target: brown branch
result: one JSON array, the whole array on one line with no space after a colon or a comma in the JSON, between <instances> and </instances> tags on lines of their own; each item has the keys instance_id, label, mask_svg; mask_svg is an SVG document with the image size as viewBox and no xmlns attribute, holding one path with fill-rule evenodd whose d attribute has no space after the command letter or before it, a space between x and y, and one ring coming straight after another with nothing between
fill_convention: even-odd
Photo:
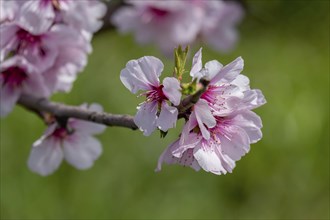
<instances>
[{"instance_id":1,"label":"brown branch","mask_svg":"<svg viewBox=\"0 0 330 220\"><path fill-rule=\"evenodd\" d=\"M79 107L66 105L64 104L53 102L43 98L38 98L31 96L26 95L22 95L20 98L18 103L26 108L34 111L35 112L46 112L51 113L55 116L59 117L74 118L80 119L110 126L116 126L130 128L134 130L138 128L137 127L134 122L132 116L128 115L123 115L113 114L102 112L96 112L83 109Z\"/></svg>"},{"instance_id":2,"label":"brown branch","mask_svg":"<svg viewBox=\"0 0 330 220\"><path fill-rule=\"evenodd\" d=\"M28 95L22 95L18 102L22 106L26 108L26 109L35 113L39 116L44 120L47 121L46 118L49 113L53 115L58 119L63 119L64 122L69 118L75 118L93 122L110 126L116 126L128 128L135 130L138 128L134 122L133 116L127 115L113 114L102 112L97 112L88 110L75 106L71 106L60 103L53 102L44 98L38 98ZM179 113L179 118L186 118L186 115L190 113L190 109L193 105L197 103L202 94L206 91L209 81L201 79L200 82L202 87L194 94L190 95L183 99L181 103L178 107Z\"/></svg>"}]
</instances>

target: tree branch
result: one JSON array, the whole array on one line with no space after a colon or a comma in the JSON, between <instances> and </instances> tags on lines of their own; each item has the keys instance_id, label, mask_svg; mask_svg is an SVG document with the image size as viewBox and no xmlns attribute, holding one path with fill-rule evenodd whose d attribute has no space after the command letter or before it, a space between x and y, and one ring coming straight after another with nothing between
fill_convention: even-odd
<instances>
[{"instance_id":1,"label":"tree branch","mask_svg":"<svg viewBox=\"0 0 330 220\"><path fill-rule=\"evenodd\" d=\"M134 123L133 116L127 115L116 114L112 114L104 112L97 112L84 109L77 106L71 106L60 103L53 102L44 98L37 98L33 96L27 95L22 95L18 102L22 106L26 108L26 109L35 113L39 116L45 120L47 116L47 113L51 113L53 115L57 118L67 119L68 118L75 118L79 119L93 122L110 126L116 126L128 128L135 130L139 127ZM202 94L206 91L209 81L201 79L200 82L202 87L194 94L188 96L182 100L181 104L177 107L179 111L179 118L185 118L190 113L190 109L193 105L197 103Z\"/></svg>"},{"instance_id":2,"label":"tree branch","mask_svg":"<svg viewBox=\"0 0 330 220\"><path fill-rule=\"evenodd\" d=\"M116 126L129 128L134 130L138 128L133 121L133 117L129 115L125 115L113 114L102 112L96 112L83 109L79 107L66 105L64 104L52 102L44 98L38 98L31 96L26 95L22 95L19 100L18 103L26 108L34 111L35 112L46 112L51 113L55 116L60 117L75 118L93 122L110 126Z\"/></svg>"}]
</instances>

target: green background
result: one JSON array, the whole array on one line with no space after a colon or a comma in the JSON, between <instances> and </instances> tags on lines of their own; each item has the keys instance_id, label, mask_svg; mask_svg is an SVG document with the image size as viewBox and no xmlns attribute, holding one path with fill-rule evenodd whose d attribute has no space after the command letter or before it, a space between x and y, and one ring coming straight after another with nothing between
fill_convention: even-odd
<instances>
[{"instance_id":1,"label":"green background","mask_svg":"<svg viewBox=\"0 0 330 220\"><path fill-rule=\"evenodd\" d=\"M160 174L154 172L159 155L167 145L177 137L183 122L162 141L159 137L159 133L155 132L150 138L144 137L141 132L122 128L110 127L99 138L103 145L104 152L101 157L89 171L79 171L64 162L57 172L48 177L41 177L28 170L26 163L32 143L41 136L45 126L35 115L17 106L7 118L1 120L1 219L123 219L128 218L157 219L329 219L329 1L247 1L249 10L240 28L240 40L235 50L229 54L220 54L204 45L203 62L216 59L225 64L242 55L245 61L244 74L250 78L252 88L262 89L268 103L255 111L262 117L264 138L256 144L252 145L251 152L241 159L232 174L218 176L204 172L196 172L191 169L177 166L165 166ZM94 51L85 70L78 78L71 93L54 95L53 99L69 104L78 105L84 102L96 102L102 104L106 112L135 114L135 107L140 101L123 86L119 79L119 73L128 60L138 58L145 55L153 55L162 59L166 67L162 77L171 75L174 62L162 56L158 50L151 45L143 46L136 45L131 35L121 36L114 31L107 31L96 35L93 42ZM195 52L198 47L192 48Z\"/></svg>"}]
</instances>

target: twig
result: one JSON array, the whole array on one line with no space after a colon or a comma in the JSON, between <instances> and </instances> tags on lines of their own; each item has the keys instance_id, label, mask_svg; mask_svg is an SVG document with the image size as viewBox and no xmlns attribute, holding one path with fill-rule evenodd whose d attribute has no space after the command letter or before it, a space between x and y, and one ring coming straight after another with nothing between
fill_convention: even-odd
<instances>
[{"instance_id":1,"label":"twig","mask_svg":"<svg viewBox=\"0 0 330 220\"><path fill-rule=\"evenodd\" d=\"M123 115L113 114L102 112L96 112L83 109L79 107L66 105L64 104L52 102L46 99L42 98L38 98L31 96L26 95L22 95L19 100L19 104L23 106L36 112L48 112L53 114L58 117L76 118L97 123L102 124L109 126L116 126L129 128L134 130L138 128L137 127L134 122L132 116L128 115Z\"/></svg>"},{"instance_id":2,"label":"twig","mask_svg":"<svg viewBox=\"0 0 330 220\"><path fill-rule=\"evenodd\" d=\"M18 103L22 106L31 111L35 113L40 116L44 121L46 113L52 113L55 117L64 119L71 118L75 118L93 122L110 126L116 126L128 128L135 130L138 128L134 122L133 117L129 115L113 114L108 113L104 112L97 112L88 110L75 106L71 106L60 103L53 102L44 98L38 98L28 95L22 95L19 100ZM202 86L195 94L188 96L184 99L178 107L179 113L179 118L183 118L189 113L190 109L193 105L197 103L202 94L206 91L209 81L201 79L200 82Z\"/></svg>"}]
</instances>

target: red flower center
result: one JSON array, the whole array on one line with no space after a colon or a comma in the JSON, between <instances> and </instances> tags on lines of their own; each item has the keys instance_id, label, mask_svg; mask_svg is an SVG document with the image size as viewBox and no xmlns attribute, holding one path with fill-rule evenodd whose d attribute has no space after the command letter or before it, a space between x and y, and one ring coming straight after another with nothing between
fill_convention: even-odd
<instances>
[{"instance_id":1,"label":"red flower center","mask_svg":"<svg viewBox=\"0 0 330 220\"><path fill-rule=\"evenodd\" d=\"M152 7L148 7L148 11L155 17L160 18L168 15L169 13L169 11L168 11L154 7L150 6Z\"/></svg>"},{"instance_id":2,"label":"red flower center","mask_svg":"<svg viewBox=\"0 0 330 220\"><path fill-rule=\"evenodd\" d=\"M16 87L16 86L20 86L26 79L28 77L26 73L22 68L18 67L11 67L5 70L6 71L1 72L1 74L4 79L3 84L5 84Z\"/></svg>"},{"instance_id":3,"label":"red flower center","mask_svg":"<svg viewBox=\"0 0 330 220\"><path fill-rule=\"evenodd\" d=\"M147 98L147 101L158 101L160 104L163 100L167 100L167 98L164 93L162 89L163 89L163 87L165 86L161 85L158 87L153 87L153 90L149 91L145 94Z\"/></svg>"}]
</instances>

